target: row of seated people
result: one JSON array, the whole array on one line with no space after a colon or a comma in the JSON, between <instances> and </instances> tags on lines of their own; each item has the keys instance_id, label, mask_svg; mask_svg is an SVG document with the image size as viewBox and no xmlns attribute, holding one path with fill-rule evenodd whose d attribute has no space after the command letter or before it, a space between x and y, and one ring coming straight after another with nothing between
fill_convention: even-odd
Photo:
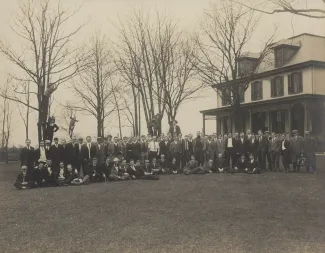
<instances>
[{"instance_id":1,"label":"row of seated people","mask_svg":"<svg viewBox=\"0 0 325 253\"><path fill-rule=\"evenodd\" d=\"M151 180L159 180L159 175L166 174L180 174L184 173L184 175L214 173L234 173L241 172L251 174L260 174L260 169L258 163L251 154L248 161L243 154L232 169L229 167L224 159L219 159L221 160L215 164L212 159L200 167L193 154L191 160L183 170L180 169L175 158L172 159L172 163L168 165L168 163L163 156L158 162L154 157L151 163L147 159L143 165L139 160L135 162L132 159L128 165L124 159L120 164L118 157L114 159L112 164L108 158L104 164L98 165L95 157L90 164L83 169L83 177L70 163L66 167L61 161L59 173L54 173L51 168L52 164L51 160L47 160L45 164L41 160L32 173L27 171L27 166L23 165L20 172L17 176L14 186L18 189L27 189L39 187L58 186L79 185L99 182L114 181L121 181L138 179Z\"/></svg>"}]
</instances>

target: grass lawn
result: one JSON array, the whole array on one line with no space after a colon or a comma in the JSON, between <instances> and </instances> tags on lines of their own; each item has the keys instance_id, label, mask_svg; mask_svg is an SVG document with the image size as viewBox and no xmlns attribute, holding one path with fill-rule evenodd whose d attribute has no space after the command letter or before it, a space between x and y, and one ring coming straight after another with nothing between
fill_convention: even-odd
<instances>
[{"instance_id":1,"label":"grass lawn","mask_svg":"<svg viewBox=\"0 0 325 253\"><path fill-rule=\"evenodd\" d=\"M258 175L246 175L242 174L230 175L186 175L164 176L158 181L136 181L94 184L86 186L37 189L22 191L15 190L12 185L17 172L17 164L6 165L0 165L0 252L115 252L119 253L194 252L221 252L296 253L321 253L325 252L325 173L321 172L317 174L269 173Z\"/></svg>"}]
</instances>

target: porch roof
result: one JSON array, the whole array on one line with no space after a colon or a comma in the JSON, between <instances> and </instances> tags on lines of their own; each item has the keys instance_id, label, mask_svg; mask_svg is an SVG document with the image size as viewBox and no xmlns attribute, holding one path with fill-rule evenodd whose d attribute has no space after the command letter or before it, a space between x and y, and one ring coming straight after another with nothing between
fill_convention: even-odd
<instances>
[{"instance_id":1,"label":"porch roof","mask_svg":"<svg viewBox=\"0 0 325 253\"><path fill-rule=\"evenodd\" d=\"M285 104L291 102L297 102L297 100L315 98L323 98L325 103L325 95L311 94L300 94L298 95L293 95L282 97L265 100L263 100L253 101L248 103L244 103L240 106L243 108L250 108L257 107L262 105L281 104ZM223 106L223 107L211 109L204 110L200 111L201 114L210 116L214 116L218 114L220 112L226 112L231 110L231 106Z\"/></svg>"}]
</instances>

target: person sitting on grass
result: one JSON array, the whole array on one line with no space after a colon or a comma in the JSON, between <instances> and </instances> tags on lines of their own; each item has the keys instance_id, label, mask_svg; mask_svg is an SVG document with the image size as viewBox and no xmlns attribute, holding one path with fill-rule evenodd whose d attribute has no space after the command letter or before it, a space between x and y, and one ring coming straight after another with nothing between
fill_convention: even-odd
<instances>
[{"instance_id":1,"label":"person sitting on grass","mask_svg":"<svg viewBox=\"0 0 325 253\"><path fill-rule=\"evenodd\" d=\"M48 172L45 166L45 162L41 161L40 160L38 166L35 167L33 173L33 180L36 187L42 187L45 182L45 177Z\"/></svg>"},{"instance_id":2,"label":"person sitting on grass","mask_svg":"<svg viewBox=\"0 0 325 253\"><path fill-rule=\"evenodd\" d=\"M146 160L144 165L142 167L140 162L139 165L140 166L136 166L137 172L136 177L137 179L150 180L159 180L159 178L157 174L153 174L152 170L151 172L151 167L149 163L149 160ZM137 163L138 165L138 162Z\"/></svg>"},{"instance_id":3,"label":"person sitting on grass","mask_svg":"<svg viewBox=\"0 0 325 253\"><path fill-rule=\"evenodd\" d=\"M151 168L150 162L147 158L145 161L144 167L143 165L143 170L145 174L153 174Z\"/></svg>"},{"instance_id":4,"label":"person sitting on grass","mask_svg":"<svg viewBox=\"0 0 325 253\"><path fill-rule=\"evenodd\" d=\"M65 167L63 162L60 162L59 166L59 170L58 181L59 186L66 185L64 184L65 178Z\"/></svg>"},{"instance_id":5,"label":"person sitting on grass","mask_svg":"<svg viewBox=\"0 0 325 253\"><path fill-rule=\"evenodd\" d=\"M156 158L152 158L151 169L152 173L156 175L161 174L161 170L158 164L157 165L157 161Z\"/></svg>"},{"instance_id":6,"label":"person sitting on grass","mask_svg":"<svg viewBox=\"0 0 325 253\"><path fill-rule=\"evenodd\" d=\"M260 174L260 170L258 162L254 159L254 155L252 154L249 155L250 160L247 164L247 168L245 170L246 173L251 174Z\"/></svg>"},{"instance_id":7,"label":"person sitting on grass","mask_svg":"<svg viewBox=\"0 0 325 253\"><path fill-rule=\"evenodd\" d=\"M17 176L17 178L14 184L15 187L20 190L23 189L29 189L33 187L34 183L31 177L27 172L27 167L28 166L24 165L21 167L21 171Z\"/></svg>"},{"instance_id":8,"label":"person sitting on grass","mask_svg":"<svg viewBox=\"0 0 325 253\"><path fill-rule=\"evenodd\" d=\"M83 180L84 184L88 184L90 182L94 183L104 181L106 178L105 174L102 173L99 166L97 164L97 158L94 157L91 164L88 166L87 170L87 174L84 178Z\"/></svg>"},{"instance_id":9,"label":"person sitting on grass","mask_svg":"<svg viewBox=\"0 0 325 253\"><path fill-rule=\"evenodd\" d=\"M126 159L123 159L121 164L120 167L120 172L123 173L127 173L128 169L128 165Z\"/></svg>"},{"instance_id":10,"label":"person sitting on grass","mask_svg":"<svg viewBox=\"0 0 325 253\"><path fill-rule=\"evenodd\" d=\"M191 159L188 164L185 168L184 173L185 175L196 174L205 174L205 172L202 167L201 168L198 164L198 161L195 160L195 156L193 155L191 155Z\"/></svg>"},{"instance_id":11,"label":"person sitting on grass","mask_svg":"<svg viewBox=\"0 0 325 253\"><path fill-rule=\"evenodd\" d=\"M67 170L65 176L64 184L67 185L81 185L83 182L83 180L78 178L80 177L79 176L77 170L73 170L72 165L70 164L67 165Z\"/></svg>"},{"instance_id":12,"label":"person sitting on grass","mask_svg":"<svg viewBox=\"0 0 325 253\"><path fill-rule=\"evenodd\" d=\"M113 165L111 169L111 174L109 175L109 179L112 181L123 181L128 179L129 178L129 174L123 171L121 171L121 168L119 164L119 160L118 158L114 158L113 163Z\"/></svg>"},{"instance_id":13,"label":"person sitting on grass","mask_svg":"<svg viewBox=\"0 0 325 253\"><path fill-rule=\"evenodd\" d=\"M167 174L169 173L168 164L164 154L161 154L160 159L158 163L158 164L161 174Z\"/></svg>"},{"instance_id":14,"label":"person sitting on grass","mask_svg":"<svg viewBox=\"0 0 325 253\"><path fill-rule=\"evenodd\" d=\"M136 176L138 171L135 164L133 159L131 159L129 165L127 172L129 175L130 179L136 179Z\"/></svg>"},{"instance_id":15,"label":"person sitting on grass","mask_svg":"<svg viewBox=\"0 0 325 253\"><path fill-rule=\"evenodd\" d=\"M245 170L247 167L247 162L246 158L244 154L243 153L239 159L238 159L236 164L234 168L234 172L245 172Z\"/></svg>"},{"instance_id":16,"label":"person sitting on grass","mask_svg":"<svg viewBox=\"0 0 325 253\"><path fill-rule=\"evenodd\" d=\"M216 169L213 163L213 160L211 159L203 165L203 170L207 173L211 173L216 171Z\"/></svg>"},{"instance_id":17,"label":"person sitting on grass","mask_svg":"<svg viewBox=\"0 0 325 253\"><path fill-rule=\"evenodd\" d=\"M216 161L216 168L217 168L216 172L223 173L224 173L228 172L229 168L227 165L227 163L226 158L225 160L222 153L219 153L217 158Z\"/></svg>"},{"instance_id":18,"label":"person sitting on grass","mask_svg":"<svg viewBox=\"0 0 325 253\"><path fill-rule=\"evenodd\" d=\"M172 164L171 162L169 173L172 174L179 174L180 170L179 165L178 166L177 161L175 157L172 158Z\"/></svg>"},{"instance_id":19,"label":"person sitting on grass","mask_svg":"<svg viewBox=\"0 0 325 253\"><path fill-rule=\"evenodd\" d=\"M47 187L53 186L57 186L58 184L57 178L56 177L52 170L52 160L48 159L47 159L45 167L45 170L43 174L44 184L44 186L49 186Z\"/></svg>"}]
</instances>

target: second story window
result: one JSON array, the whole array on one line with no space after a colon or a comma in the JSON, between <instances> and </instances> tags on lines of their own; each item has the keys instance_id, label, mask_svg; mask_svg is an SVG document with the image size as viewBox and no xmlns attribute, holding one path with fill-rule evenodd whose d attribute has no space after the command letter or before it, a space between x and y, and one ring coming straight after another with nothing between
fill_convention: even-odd
<instances>
[{"instance_id":1,"label":"second story window","mask_svg":"<svg viewBox=\"0 0 325 253\"><path fill-rule=\"evenodd\" d=\"M288 45L282 45L275 48L274 47L275 65L276 68L281 67L289 62L291 59L295 54L299 48L298 46Z\"/></svg>"},{"instance_id":2,"label":"second story window","mask_svg":"<svg viewBox=\"0 0 325 253\"><path fill-rule=\"evenodd\" d=\"M276 97L283 96L284 94L284 80L283 76L278 76L272 79L271 80L271 97Z\"/></svg>"},{"instance_id":3,"label":"second story window","mask_svg":"<svg viewBox=\"0 0 325 253\"><path fill-rule=\"evenodd\" d=\"M302 74L301 72L294 72L288 76L288 94L295 94L302 93L303 91Z\"/></svg>"},{"instance_id":4,"label":"second story window","mask_svg":"<svg viewBox=\"0 0 325 253\"><path fill-rule=\"evenodd\" d=\"M251 84L251 100L254 101L263 99L263 90L262 81L256 81Z\"/></svg>"}]
</instances>

